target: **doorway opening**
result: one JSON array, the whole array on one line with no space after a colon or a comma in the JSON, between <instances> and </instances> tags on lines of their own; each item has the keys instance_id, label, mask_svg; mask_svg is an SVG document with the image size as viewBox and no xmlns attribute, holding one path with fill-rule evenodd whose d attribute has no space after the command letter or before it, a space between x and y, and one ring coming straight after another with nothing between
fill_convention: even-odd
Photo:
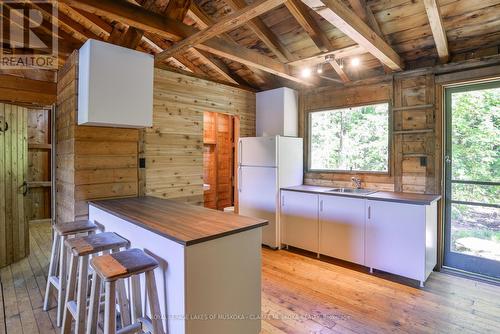
<instances>
[{"instance_id":1,"label":"doorway opening","mask_svg":"<svg viewBox=\"0 0 500 334\"><path fill-rule=\"evenodd\" d=\"M204 207L220 210L230 210L236 206L237 211L237 192L235 187L237 183L236 177L237 145L239 138L239 118L232 115L214 112L204 112L203 153Z\"/></svg>"},{"instance_id":2,"label":"doorway opening","mask_svg":"<svg viewBox=\"0 0 500 334\"><path fill-rule=\"evenodd\" d=\"M487 82L451 87L445 90L446 129L445 170L445 239L444 266L494 278L500 278L500 108L500 81Z\"/></svg>"}]
</instances>

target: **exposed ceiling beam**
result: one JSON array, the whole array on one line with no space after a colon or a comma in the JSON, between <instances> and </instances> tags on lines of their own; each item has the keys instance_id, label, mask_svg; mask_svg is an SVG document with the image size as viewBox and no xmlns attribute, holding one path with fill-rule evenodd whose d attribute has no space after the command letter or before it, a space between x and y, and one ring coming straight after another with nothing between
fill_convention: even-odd
<instances>
[{"instance_id":1,"label":"exposed ceiling beam","mask_svg":"<svg viewBox=\"0 0 500 334\"><path fill-rule=\"evenodd\" d=\"M373 13L370 6L366 2L366 0L348 0L355 13L366 23L372 28L374 32L378 34L389 46L390 43L382 32L380 26ZM393 70L383 63L382 63L385 73L391 73Z\"/></svg>"},{"instance_id":2,"label":"exposed ceiling beam","mask_svg":"<svg viewBox=\"0 0 500 334\"><path fill-rule=\"evenodd\" d=\"M308 6L349 37L364 48L382 62L393 70L399 71L404 69L404 63L396 52L378 35L360 18L343 3L337 0L301 0Z\"/></svg>"},{"instance_id":3,"label":"exposed ceiling beam","mask_svg":"<svg viewBox=\"0 0 500 334\"><path fill-rule=\"evenodd\" d=\"M329 61L329 63L341 79L343 83L351 81L350 80L346 73L345 73L343 69L335 59L333 59Z\"/></svg>"},{"instance_id":4,"label":"exposed ceiling beam","mask_svg":"<svg viewBox=\"0 0 500 334\"><path fill-rule=\"evenodd\" d=\"M131 26L155 33L163 37L178 41L196 33L198 29L157 14L136 5L123 1L101 0L58 0L72 6L78 8L119 21ZM246 48L236 43L228 43L219 39L214 38L203 43L196 47L200 49L231 60L245 64L305 85L311 85L308 81L293 75L290 70L289 66L255 51Z\"/></svg>"},{"instance_id":5,"label":"exposed ceiling beam","mask_svg":"<svg viewBox=\"0 0 500 334\"><path fill-rule=\"evenodd\" d=\"M296 20L302 27L311 38L316 45L320 50L324 52L331 51L333 48L329 39L325 32L321 30L316 20L312 17L308 11L308 7L301 2L301 0L289 0L284 3L292 15Z\"/></svg>"},{"instance_id":6,"label":"exposed ceiling beam","mask_svg":"<svg viewBox=\"0 0 500 334\"><path fill-rule=\"evenodd\" d=\"M327 56L332 56L337 59L355 56L367 53L365 49L359 45L355 45L340 49L334 50L328 52L320 53L316 55L288 63L289 65L298 66L312 66L324 62Z\"/></svg>"},{"instance_id":7,"label":"exposed ceiling beam","mask_svg":"<svg viewBox=\"0 0 500 334\"><path fill-rule=\"evenodd\" d=\"M440 13L439 5L438 0L424 0L423 2L426 10L430 25L433 36L440 61L440 62L445 63L449 60L449 54L448 43L446 33Z\"/></svg>"},{"instance_id":8,"label":"exposed ceiling beam","mask_svg":"<svg viewBox=\"0 0 500 334\"><path fill-rule=\"evenodd\" d=\"M257 36L266 46L271 52L273 52L280 61L285 62L297 59L284 45L274 33L267 26L261 19L257 17L247 22L247 25ZM247 5L245 0L223 0L231 9L235 11L243 8Z\"/></svg>"},{"instance_id":9,"label":"exposed ceiling beam","mask_svg":"<svg viewBox=\"0 0 500 334\"><path fill-rule=\"evenodd\" d=\"M188 12L192 2L191 0L170 0L165 8L160 7L156 1L152 0L139 1L146 9L178 21L183 22ZM220 67L217 63L198 50L192 48L188 50L188 52L198 58L201 63L205 64L228 82L238 84L238 83L225 69ZM207 75L203 69L195 65L183 54L179 54L174 57L169 58L169 60L181 68L187 69L191 72L202 75ZM161 38L154 38L162 48L161 52L171 47L173 43L165 41L157 41Z\"/></svg>"},{"instance_id":10,"label":"exposed ceiling beam","mask_svg":"<svg viewBox=\"0 0 500 334\"><path fill-rule=\"evenodd\" d=\"M213 24L215 22L196 4L192 2L190 8L188 12L188 16L202 29L204 29ZM245 84L249 84L246 80L233 71L221 60L219 61L223 64L217 63L218 67L225 72L232 77L241 85ZM271 81L275 78L268 73L254 68L252 70L257 77L260 77L260 80L267 81ZM224 40L226 40L230 43L235 43L228 34L223 33L220 37ZM207 55L207 53L204 54Z\"/></svg>"},{"instance_id":11,"label":"exposed ceiling beam","mask_svg":"<svg viewBox=\"0 0 500 334\"><path fill-rule=\"evenodd\" d=\"M196 33L177 43L172 47L155 56L155 60L158 61L174 56L179 53L184 51L218 35L224 33L241 25L255 17L256 17L268 11L285 2L285 0L259 0L237 11L225 16L212 25Z\"/></svg>"}]
</instances>

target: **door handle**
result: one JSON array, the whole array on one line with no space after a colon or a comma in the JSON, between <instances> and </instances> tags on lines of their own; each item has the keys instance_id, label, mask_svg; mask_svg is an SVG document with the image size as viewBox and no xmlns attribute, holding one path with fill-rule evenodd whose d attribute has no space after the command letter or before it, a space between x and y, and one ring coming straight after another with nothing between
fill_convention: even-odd
<instances>
[{"instance_id":1,"label":"door handle","mask_svg":"<svg viewBox=\"0 0 500 334\"><path fill-rule=\"evenodd\" d=\"M445 163L450 164L451 163L451 159L450 156L447 155L444 157Z\"/></svg>"},{"instance_id":2,"label":"door handle","mask_svg":"<svg viewBox=\"0 0 500 334\"><path fill-rule=\"evenodd\" d=\"M1 132L6 132L7 131L9 127L8 122L5 122L5 126L4 129L0 129Z\"/></svg>"},{"instance_id":3,"label":"door handle","mask_svg":"<svg viewBox=\"0 0 500 334\"><path fill-rule=\"evenodd\" d=\"M369 206L368 209L368 219L371 219L371 206Z\"/></svg>"},{"instance_id":4,"label":"door handle","mask_svg":"<svg viewBox=\"0 0 500 334\"><path fill-rule=\"evenodd\" d=\"M18 188L22 188L23 189L22 193L24 198L28 193L28 189L29 191L28 185L26 181L24 181L22 185Z\"/></svg>"},{"instance_id":5,"label":"door handle","mask_svg":"<svg viewBox=\"0 0 500 334\"><path fill-rule=\"evenodd\" d=\"M281 206L284 207L285 203L285 198L283 194L282 197L282 201Z\"/></svg>"},{"instance_id":6,"label":"door handle","mask_svg":"<svg viewBox=\"0 0 500 334\"><path fill-rule=\"evenodd\" d=\"M239 167L238 184L238 189L240 193L242 190L242 169L243 168Z\"/></svg>"},{"instance_id":7,"label":"door handle","mask_svg":"<svg viewBox=\"0 0 500 334\"><path fill-rule=\"evenodd\" d=\"M242 162L242 144L241 139L238 144L238 160L240 166Z\"/></svg>"}]
</instances>

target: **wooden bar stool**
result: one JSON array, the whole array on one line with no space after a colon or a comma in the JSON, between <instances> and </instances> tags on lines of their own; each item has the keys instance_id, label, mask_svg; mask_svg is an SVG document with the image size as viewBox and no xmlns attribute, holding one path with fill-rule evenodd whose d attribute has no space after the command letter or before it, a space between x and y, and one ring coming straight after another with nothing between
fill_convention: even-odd
<instances>
[{"instance_id":1,"label":"wooden bar stool","mask_svg":"<svg viewBox=\"0 0 500 334\"><path fill-rule=\"evenodd\" d=\"M65 241L66 246L71 252L71 256L64 308L62 334L69 334L71 331L71 326L72 318L75 319L75 329L74 333L81 334L85 333L85 320L87 305L87 291L89 271L88 265L90 256L101 252L118 251L123 247L128 247L129 241L112 232L105 232L103 233L69 239ZM126 300L126 295L125 284L119 287L120 314L125 325L130 324L130 313L128 309L128 303ZM76 287L78 281L78 289ZM75 293L77 297L75 301Z\"/></svg>"},{"instance_id":2,"label":"wooden bar stool","mask_svg":"<svg viewBox=\"0 0 500 334\"><path fill-rule=\"evenodd\" d=\"M158 267L158 263L155 259L138 249L130 249L124 251L91 258L91 264L94 269L91 297L87 327L87 333L90 333L90 329L97 326L97 310L95 306L99 304L99 294L97 289L100 285L101 278L105 283L105 301L104 324L104 334L116 334L116 284L118 280L130 278L132 312L134 322L130 325L120 329L119 334L134 333L140 331L155 334L164 334L154 274L154 269ZM139 274L145 273L146 285L151 318L147 318L146 315L141 314L141 304Z\"/></svg>"},{"instance_id":3,"label":"wooden bar stool","mask_svg":"<svg viewBox=\"0 0 500 334\"><path fill-rule=\"evenodd\" d=\"M57 319L56 323L60 328L62 321L66 285L67 271L67 252L65 248L65 241L71 236L83 233L92 234L97 230L97 226L93 222L86 220L78 221L57 224L53 225L54 234L47 283L44 301L43 310L48 311L50 304L51 289L54 288L58 291L57 300Z\"/></svg>"}]
</instances>

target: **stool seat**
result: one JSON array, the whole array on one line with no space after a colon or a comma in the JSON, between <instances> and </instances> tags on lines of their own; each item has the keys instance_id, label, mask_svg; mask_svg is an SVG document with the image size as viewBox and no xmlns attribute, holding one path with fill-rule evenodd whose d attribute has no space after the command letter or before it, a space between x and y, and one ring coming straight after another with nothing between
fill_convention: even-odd
<instances>
[{"instance_id":1,"label":"stool seat","mask_svg":"<svg viewBox=\"0 0 500 334\"><path fill-rule=\"evenodd\" d=\"M131 249L119 252L96 257L91 260L91 263L96 273L98 273L105 281L109 282L139 274L155 269L159 264L155 259L138 249Z\"/></svg>"},{"instance_id":2,"label":"stool seat","mask_svg":"<svg viewBox=\"0 0 500 334\"><path fill-rule=\"evenodd\" d=\"M112 232L103 232L105 233L95 234L83 237L70 239L66 240L66 245L75 256L82 256L99 253L103 251L125 247L128 245L128 240L127 240Z\"/></svg>"},{"instance_id":3,"label":"stool seat","mask_svg":"<svg viewBox=\"0 0 500 334\"><path fill-rule=\"evenodd\" d=\"M65 236L70 235L94 231L97 229L97 225L91 221L87 220L80 220L78 221L55 224L53 228L56 233L61 236Z\"/></svg>"}]
</instances>

